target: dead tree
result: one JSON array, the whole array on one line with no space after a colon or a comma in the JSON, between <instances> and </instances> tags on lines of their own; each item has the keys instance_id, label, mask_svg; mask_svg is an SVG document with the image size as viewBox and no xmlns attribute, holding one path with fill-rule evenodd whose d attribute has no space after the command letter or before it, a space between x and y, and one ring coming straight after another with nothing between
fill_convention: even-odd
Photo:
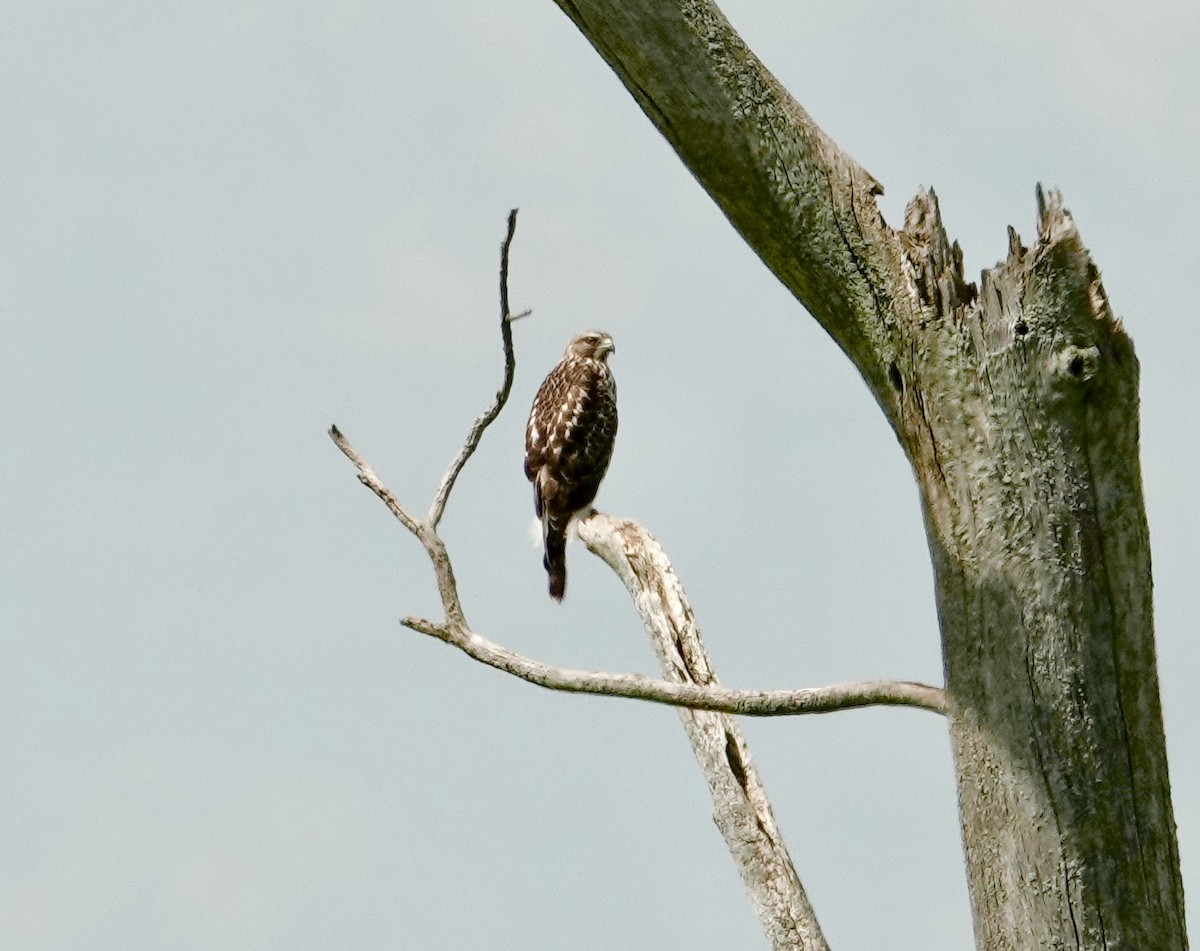
<instances>
[{"instance_id":1,"label":"dead tree","mask_svg":"<svg viewBox=\"0 0 1200 951\"><path fill-rule=\"evenodd\" d=\"M449 555L437 530L457 479L486 431L506 405L516 369L512 323L529 312L510 313L507 268L518 213L513 210L501 251L500 286L500 326L504 360L504 379L492 405L474 421L463 444L445 472L427 513L421 518L400 502L335 425L329 436L357 468L359 481L374 492L424 547L431 561L444 613L442 620L406 616L402 624L460 649L471 658L548 689L644 700L676 706L714 801L714 819L725 838L773 948L823 951L827 946L782 839L744 739L730 714L776 716L818 713L877 705L909 706L946 714L945 693L939 688L906 681L868 681L794 690L731 690L718 684L683 587L657 541L636 522L612 518L593 511L577 525L583 543L612 567L633 597L665 677L658 681L639 675L562 669L515 653L473 631L466 619Z\"/></svg>"},{"instance_id":2,"label":"dead tree","mask_svg":"<svg viewBox=\"0 0 1200 951\"><path fill-rule=\"evenodd\" d=\"M446 610L442 621L408 618L407 625L453 644L475 657L544 686L630 696L678 705L713 792L717 815L774 948L827 947L778 836L743 742L728 714L805 713L876 703L901 703L945 712L950 728L976 944L981 951L1064 949L1186 949L1183 897L1158 693L1152 621L1150 557L1138 461L1138 362L1060 196L1038 192L1037 238L1028 249L1010 228L1008 259L985 273L979 286L964 280L960 250L946 238L932 190L911 201L901 230L887 225L875 204L881 186L822 132L742 42L715 5L705 0L557 0L742 236L852 360L895 431L917 478L935 574L946 688L891 682L773 693L725 690L716 685L681 587L654 541L634 524L596 515L579 527L584 541L622 574L658 647L667 680L560 670L507 652L468 628L437 526L456 475L508 394L514 356L503 266L501 324L506 356L506 381L492 410L479 419L422 520L401 507L339 432L333 435L369 485L427 548Z\"/></svg>"}]
</instances>

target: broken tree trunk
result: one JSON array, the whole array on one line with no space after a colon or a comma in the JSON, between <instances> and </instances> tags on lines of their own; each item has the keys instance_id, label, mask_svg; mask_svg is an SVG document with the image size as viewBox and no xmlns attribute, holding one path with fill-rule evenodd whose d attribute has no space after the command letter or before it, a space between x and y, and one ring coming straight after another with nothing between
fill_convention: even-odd
<instances>
[{"instance_id":1,"label":"broken tree trunk","mask_svg":"<svg viewBox=\"0 0 1200 951\"><path fill-rule=\"evenodd\" d=\"M875 205L880 185L830 140L750 52L715 6L706 0L555 0L603 57L742 236L855 363L898 436L918 479L935 573L963 841L978 949L1119 949L1186 949L1183 900L1159 703L1152 627L1150 559L1138 461L1138 365L1131 343L1113 316L1097 272L1057 194L1039 200L1037 241L1027 250L1010 230L1008 259L985 274L980 289L964 280L960 252L946 238L932 191L913 199L902 231L887 226Z\"/></svg>"}]
</instances>

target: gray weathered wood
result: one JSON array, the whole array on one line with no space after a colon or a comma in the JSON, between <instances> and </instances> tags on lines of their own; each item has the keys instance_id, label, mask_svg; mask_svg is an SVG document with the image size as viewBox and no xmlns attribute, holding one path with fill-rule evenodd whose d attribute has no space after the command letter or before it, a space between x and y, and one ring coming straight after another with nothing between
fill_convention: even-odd
<instances>
[{"instance_id":1,"label":"gray weathered wood","mask_svg":"<svg viewBox=\"0 0 1200 951\"><path fill-rule=\"evenodd\" d=\"M726 841L773 951L828 951L828 947L777 826L766 792L754 767L746 741L734 718L727 714L683 708L678 712L714 802L713 819ZM635 522L595 513L578 524L580 539L618 574L632 597L656 653L665 679L676 683L709 686L718 684L689 602L667 556L652 535Z\"/></svg>"},{"instance_id":2,"label":"gray weathered wood","mask_svg":"<svg viewBox=\"0 0 1200 951\"><path fill-rule=\"evenodd\" d=\"M976 286L963 278L960 252L946 238L932 191L913 199L902 231L888 227L874 203L880 185L826 136L744 45L715 6L705 0L555 0L598 51L742 236L855 363L896 432L918 478L935 573L965 854L978 948L992 951L1070 948L1175 951L1186 948L1183 900L1158 696L1152 623L1150 561L1138 460L1138 364L1130 341L1114 318L1096 269L1057 196L1039 202L1037 241L1027 250L1010 231L1010 254Z\"/></svg>"}]
</instances>

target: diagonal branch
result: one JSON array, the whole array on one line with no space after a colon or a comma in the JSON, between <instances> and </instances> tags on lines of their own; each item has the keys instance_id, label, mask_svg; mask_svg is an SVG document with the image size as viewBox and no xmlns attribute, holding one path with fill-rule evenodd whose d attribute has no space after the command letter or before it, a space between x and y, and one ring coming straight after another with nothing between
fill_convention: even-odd
<instances>
[{"instance_id":1,"label":"diagonal branch","mask_svg":"<svg viewBox=\"0 0 1200 951\"><path fill-rule=\"evenodd\" d=\"M513 383L515 371L515 357L511 324L515 320L528 315L529 311L524 311L516 315L511 314L509 306L508 280L510 247L514 238L518 209L511 209L508 219L507 232L501 248L500 283L500 325L505 364L503 381L492 405L475 420L460 450L447 469L438 488L426 519L428 526L435 530L441 520L447 501L459 474L477 447L484 431L496 419L506 403Z\"/></svg>"},{"instance_id":2,"label":"diagonal branch","mask_svg":"<svg viewBox=\"0 0 1200 951\"><path fill-rule=\"evenodd\" d=\"M464 443L444 474L425 520L420 522L395 497L335 424L329 431L330 438L356 467L359 481L384 502L392 513L422 544L430 558L448 622L464 630L466 625L449 556L437 530L451 491L461 471L477 447L485 430L498 416L509 398L515 373L515 355L511 326L512 322L528 315L530 311L526 310L514 315L510 311L508 286L509 254L515 231L518 209L511 209L508 218L506 235L501 246L500 284L500 328L505 364L503 381L492 405L475 420Z\"/></svg>"},{"instance_id":3,"label":"diagonal branch","mask_svg":"<svg viewBox=\"0 0 1200 951\"><path fill-rule=\"evenodd\" d=\"M420 537L422 528L413 515L397 500L392 493L382 482L374 471L337 427L332 425L329 434L334 443L354 465L358 471L358 478L361 483L375 493L385 504L396 518L413 534Z\"/></svg>"},{"instance_id":4,"label":"diagonal branch","mask_svg":"<svg viewBox=\"0 0 1200 951\"><path fill-rule=\"evenodd\" d=\"M828 951L828 946L788 852L741 730L729 714L681 709L680 717L712 796L714 821L725 839L769 941L776 951ZM637 523L595 513L579 524L580 539L618 574L635 602L665 675L672 681L715 689L716 680L688 599L670 563L657 541Z\"/></svg>"},{"instance_id":5,"label":"diagonal branch","mask_svg":"<svg viewBox=\"0 0 1200 951\"><path fill-rule=\"evenodd\" d=\"M882 185L829 137L748 47L713 0L554 0L607 64L747 244L861 369L878 397L888 395L887 363L896 357L889 309L898 289L889 281L888 258L899 250L875 203Z\"/></svg>"}]
</instances>

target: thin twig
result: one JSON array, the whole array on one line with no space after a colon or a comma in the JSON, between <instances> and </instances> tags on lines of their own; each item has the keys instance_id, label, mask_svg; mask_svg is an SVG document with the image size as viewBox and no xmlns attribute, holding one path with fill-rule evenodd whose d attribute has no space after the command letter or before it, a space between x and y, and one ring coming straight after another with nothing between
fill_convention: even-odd
<instances>
[{"instance_id":1,"label":"thin twig","mask_svg":"<svg viewBox=\"0 0 1200 951\"><path fill-rule=\"evenodd\" d=\"M393 495L335 424L329 431L329 435L338 447L357 468L359 481L374 492L387 506L392 513L410 532L420 537L421 527L413 516Z\"/></svg>"},{"instance_id":2,"label":"thin twig","mask_svg":"<svg viewBox=\"0 0 1200 951\"><path fill-rule=\"evenodd\" d=\"M477 447L484 431L497 417L508 400L515 373L515 357L511 325L514 320L527 315L530 311L525 311L515 317L510 313L508 281L510 247L514 238L518 209L511 209L508 219L507 233L501 247L500 282L500 326L505 364L502 384L496 395L494 403L475 420L462 446L443 476L426 519L430 528L436 530L441 519L450 493L461 471Z\"/></svg>"},{"instance_id":3,"label":"thin twig","mask_svg":"<svg viewBox=\"0 0 1200 951\"><path fill-rule=\"evenodd\" d=\"M671 706L749 716L782 716L824 713L869 706L908 706L945 714L945 696L940 689L919 683L888 681L863 681L789 690L739 690L721 686L671 682L632 673L594 672L555 666L516 653L471 630L422 618L406 617L400 622L405 626L454 646L475 660L529 682L552 690L642 700Z\"/></svg>"}]
</instances>

